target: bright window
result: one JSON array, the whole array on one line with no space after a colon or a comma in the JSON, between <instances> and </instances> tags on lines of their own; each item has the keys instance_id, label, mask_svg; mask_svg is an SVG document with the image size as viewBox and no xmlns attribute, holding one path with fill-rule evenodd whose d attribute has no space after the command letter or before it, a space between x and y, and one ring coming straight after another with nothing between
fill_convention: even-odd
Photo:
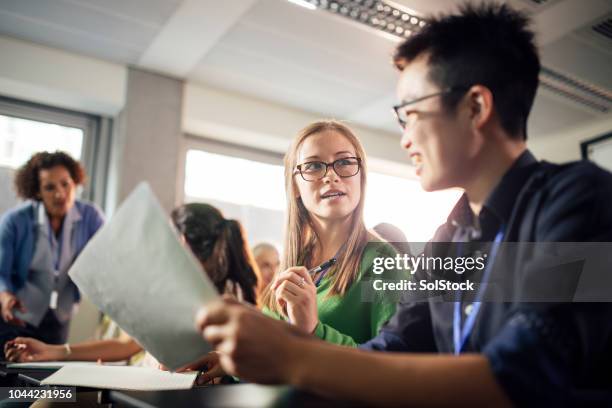
<instances>
[{"instance_id":1,"label":"bright window","mask_svg":"<svg viewBox=\"0 0 612 408\"><path fill-rule=\"evenodd\" d=\"M199 150L188 150L186 162L185 193L186 197L197 199L212 199L219 200L234 204L252 206L271 210L284 211L285 207L284 180L283 167L260 162L206 152Z\"/></svg>"},{"instance_id":2,"label":"bright window","mask_svg":"<svg viewBox=\"0 0 612 408\"><path fill-rule=\"evenodd\" d=\"M0 115L0 166L7 167L15 169L23 164L35 153L41 151L52 151L61 150L68 153L77 160L81 158L83 142L83 129L71 127L8 116Z\"/></svg>"},{"instance_id":3,"label":"bright window","mask_svg":"<svg viewBox=\"0 0 612 408\"><path fill-rule=\"evenodd\" d=\"M408 241L415 242L426 242L432 238L437 227L444 223L461 194L459 190L447 190L435 192L426 192L422 189L418 180L402 178L378 173L370 172L368 180L365 214L364 214L366 226L370 228L382 222L393 224L403 231Z\"/></svg>"},{"instance_id":4,"label":"bright window","mask_svg":"<svg viewBox=\"0 0 612 408\"><path fill-rule=\"evenodd\" d=\"M263 241L273 244L280 248L283 240L285 201L283 167L266 163L192 149L187 152L186 159L184 192L186 202L204 202L213 205L222 211L225 217L239 220L246 230L250 246Z\"/></svg>"},{"instance_id":5,"label":"bright window","mask_svg":"<svg viewBox=\"0 0 612 408\"><path fill-rule=\"evenodd\" d=\"M251 243L263 240L272 241L277 244L281 243L284 226L285 196L283 167L235 157L210 153L200 150L189 150L186 157L185 190L186 201L203 201L213 204L222 210L226 216L239 219L247 229ZM366 227L371 228L382 222L390 223L400 228L411 242L425 242L431 239L438 226L445 222L448 215L461 193L455 190L451 190L429 193L422 190L420 183L416 180L369 172L365 214Z\"/></svg>"}]
</instances>

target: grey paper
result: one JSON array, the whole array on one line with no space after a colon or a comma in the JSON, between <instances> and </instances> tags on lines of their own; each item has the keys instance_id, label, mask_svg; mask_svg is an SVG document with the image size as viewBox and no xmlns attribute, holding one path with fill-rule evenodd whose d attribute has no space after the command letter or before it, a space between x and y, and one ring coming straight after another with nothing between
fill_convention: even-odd
<instances>
[{"instance_id":1,"label":"grey paper","mask_svg":"<svg viewBox=\"0 0 612 408\"><path fill-rule=\"evenodd\" d=\"M130 195L111 219L91 240L70 269L69 274L77 286L100 310L108 315L161 363L174 370L194 361L211 349L195 328L194 317L199 307L218 297L216 290L191 252L182 245L167 216L146 183L141 183Z\"/></svg>"}]
</instances>

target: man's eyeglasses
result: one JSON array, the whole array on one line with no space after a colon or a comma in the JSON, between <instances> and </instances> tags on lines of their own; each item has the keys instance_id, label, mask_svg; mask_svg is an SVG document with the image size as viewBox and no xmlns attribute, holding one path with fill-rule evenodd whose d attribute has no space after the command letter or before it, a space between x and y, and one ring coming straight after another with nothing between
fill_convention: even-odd
<instances>
[{"instance_id":1,"label":"man's eyeglasses","mask_svg":"<svg viewBox=\"0 0 612 408\"><path fill-rule=\"evenodd\" d=\"M305 181L311 182L323 179L331 166L335 172L339 177L346 178L354 176L359 173L361 165L361 158L355 157L344 157L346 158L341 158L329 163L318 161L305 162L296 166L297 171Z\"/></svg>"},{"instance_id":2,"label":"man's eyeglasses","mask_svg":"<svg viewBox=\"0 0 612 408\"><path fill-rule=\"evenodd\" d=\"M408 124L411 124L416 116L417 111L413 110L409 110L403 109L407 106L427 99L452 93L460 91L464 92L470 88L463 86L449 88L442 91L431 94L393 106L393 108L395 115L402 130L404 130L408 127Z\"/></svg>"}]
</instances>

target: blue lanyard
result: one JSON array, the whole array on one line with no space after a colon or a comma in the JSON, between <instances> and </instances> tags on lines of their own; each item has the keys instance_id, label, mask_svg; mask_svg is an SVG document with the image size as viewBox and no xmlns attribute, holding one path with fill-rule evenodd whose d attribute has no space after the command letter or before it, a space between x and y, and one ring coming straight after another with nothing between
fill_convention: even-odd
<instances>
[{"instance_id":1,"label":"blue lanyard","mask_svg":"<svg viewBox=\"0 0 612 408\"><path fill-rule=\"evenodd\" d=\"M481 286L476 295L476 300L472 303L473 308L467 317L462 330L461 323L461 292L457 291L457 300L454 304L453 335L454 347L454 354L459 355L471 333L474 327L477 315L481 306L484 286L482 284L488 281L497 253L504 236L504 226L502 226L496 235L491 249L481 282Z\"/></svg>"},{"instance_id":2,"label":"blue lanyard","mask_svg":"<svg viewBox=\"0 0 612 408\"><path fill-rule=\"evenodd\" d=\"M321 282L328 272L335 264L330 266L326 269L321 272L319 276L314 283L316 287L320 287L319 286ZM339 259L339 254L343 251L345 244L343 244L336 253L333 258ZM337 261L336 264L338 263Z\"/></svg>"},{"instance_id":3,"label":"blue lanyard","mask_svg":"<svg viewBox=\"0 0 612 408\"><path fill-rule=\"evenodd\" d=\"M316 287L319 287L320 283L327 273L331 268L332 267L328 267L328 268L321 272L321 273L317 279L314 283Z\"/></svg>"}]
</instances>

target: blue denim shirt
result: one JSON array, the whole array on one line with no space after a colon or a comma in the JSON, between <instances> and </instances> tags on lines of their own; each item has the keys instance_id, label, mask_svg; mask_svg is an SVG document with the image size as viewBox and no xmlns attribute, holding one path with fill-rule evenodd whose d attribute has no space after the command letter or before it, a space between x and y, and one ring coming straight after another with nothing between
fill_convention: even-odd
<instances>
[{"instance_id":1,"label":"blue denim shirt","mask_svg":"<svg viewBox=\"0 0 612 408\"><path fill-rule=\"evenodd\" d=\"M612 406L612 303L564 303L531 305L533 304L509 303L484 303L473 331L465 346L465 352L480 353L488 359L493 374L512 402L520 406L583 406L587 405ZM562 165L539 162L526 151L505 175L486 201L479 215L482 242L491 242L502 224L506 226L505 242L612 242L612 175L589 162L579 162ZM396 313L377 337L362 345L362 349L402 352L428 352L453 353L453 302L415 301L406 300L399 303ZM447 223L439 228L432 242L453 242L459 228L474 225L467 197L463 196L450 215ZM517 266L524 265L527 259L518 258Z\"/></svg>"},{"instance_id":2,"label":"blue denim shirt","mask_svg":"<svg viewBox=\"0 0 612 408\"><path fill-rule=\"evenodd\" d=\"M27 279L30 266L34 254L38 231L36 205L35 201L28 201L5 213L0 220L0 291L7 291L14 293L23 287ZM80 253L87 243L104 222L103 214L95 205L76 200L75 204L81 216L81 221L75 225L75 254Z\"/></svg>"}]
</instances>

